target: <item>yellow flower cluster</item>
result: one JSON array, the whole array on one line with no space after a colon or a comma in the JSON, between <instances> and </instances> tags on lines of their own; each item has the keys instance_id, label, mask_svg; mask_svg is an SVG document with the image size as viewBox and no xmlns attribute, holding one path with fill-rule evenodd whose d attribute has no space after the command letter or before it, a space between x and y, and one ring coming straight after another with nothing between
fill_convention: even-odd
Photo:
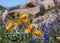
<instances>
[{"instance_id":1,"label":"yellow flower cluster","mask_svg":"<svg viewBox=\"0 0 60 43\"><path fill-rule=\"evenodd\" d=\"M34 28L35 27L31 24L29 27L29 29L25 29L25 33L27 33L27 34L32 32ZM42 30L37 30L33 33L37 36L42 36L43 34Z\"/></svg>"},{"instance_id":2,"label":"yellow flower cluster","mask_svg":"<svg viewBox=\"0 0 60 43\"><path fill-rule=\"evenodd\" d=\"M23 13L19 18L24 20L22 21L26 24L29 24L30 23L30 19L28 18L28 14L26 13Z\"/></svg>"},{"instance_id":3,"label":"yellow flower cluster","mask_svg":"<svg viewBox=\"0 0 60 43\"><path fill-rule=\"evenodd\" d=\"M14 24L15 23L11 22L6 26L6 30L10 30L13 26L14 28Z\"/></svg>"},{"instance_id":4,"label":"yellow flower cluster","mask_svg":"<svg viewBox=\"0 0 60 43\"><path fill-rule=\"evenodd\" d=\"M21 25L22 23L27 24L29 24L29 28L28 26L29 29L25 29L24 32L27 34L31 33L32 31L35 35L40 36L44 33L40 30L35 30L37 31L33 32L34 27L31 23L30 25L30 18L29 20L28 15L29 14L25 13L20 16L18 17L23 21L20 21L20 20L16 22L17 26ZM14 24L15 23L11 22L6 26L6 30L10 30L13 26L14 28ZM16 15L20 12L16 12L16 14L14 15ZM11 30L11 32L14 32L14 30Z\"/></svg>"},{"instance_id":5,"label":"yellow flower cluster","mask_svg":"<svg viewBox=\"0 0 60 43\"><path fill-rule=\"evenodd\" d=\"M29 29L25 29L25 33L31 33L33 31L34 27L31 23L29 26Z\"/></svg>"},{"instance_id":6,"label":"yellow flower cluster","mask_svg":"<svg viewBox=\"0 0 60 43\"><path fill-rule=\"evenodd\" d=\"M28 18L28 14L27 13L23 13L19 18L23 20L24 21L19 21L21 20L17 21L16 25L17 23L17 27L18 26L22 24L22 22L26 24L29 24L30 23L30 19ZM15 23L11 22L6 26L6 30L10 30L14 25L14 24ZM16 16L20 13L18 12L16 12L15 15Z\"/></svg>"}]
</instances>

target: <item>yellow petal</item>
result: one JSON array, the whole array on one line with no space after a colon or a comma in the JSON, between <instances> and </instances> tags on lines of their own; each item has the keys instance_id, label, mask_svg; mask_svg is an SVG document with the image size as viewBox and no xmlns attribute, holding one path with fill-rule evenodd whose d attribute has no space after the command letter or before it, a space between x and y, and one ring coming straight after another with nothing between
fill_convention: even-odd
<instances>
[{"instance_id":1,"label":"yellow petal","mask_svg":"<svg viewBox=\"0 0 60 43\"><path fill-rule=\"evenodd\" d=\"M7 25L9 26L13 26L14 24L15 23L11 22Z\"/></svg>"},{"instance_id":2,"label":"yellow petal","mask_svg":"<svg viewBox=\"0 0 60 43\"><path fill-rule=\"evenodd\" d=\"M26 19L22 21L26 24L29 24L30 23L30 19L26 18L28 19Z\"/></svg>"},{"instance_id":3,"label":"yellow petal","mask_svg":"<svg viewBox=\"0 0 60 43\"><path fill-rule=\"evenodd\" d=\"M25 13L23 14L18 18L24 19L29 16L27 15L29 14Z\"/></svg>"},{"instance_id":4,"label":"yellow petal","mask_svg":"<svg viewBox=\"0 0 60 43\"><path fill-rule=\"evenodd\" d=\"M6 30L10 30L13 26L14 28L14 23L10 22L8 25L7 27L6 25Z\"/></svg>"},{"instance_id":5,"label":"yellow petal","mask_svg":"<svg viewBox=\"0 0 60 43\"><path fill-rule=\"evenodd\" d=\"M25 29L25 31L24 32L28 34L29 33L31 33L31 30L29 29Z\"/></svg>"},{"instance_id":6,"label":"yellow petal","mask_svg":"<svg viewBox=\"0 0 60 43\"><path fill-rule=\"evenodd\" d=\"M32 23L29 27L29 29L34 29L34 25L33 27Z\"/></svg>"},{"instance_id":7,"label":"yellow petal","mask_svg":"<svg viewBox=\"0 0 60 43\"><path fill-rule=\"evenodd\" d=\"M34 33L35 35L40 36L43 34L41 30L36 30Z\"/></svg>"},{"instance_id":8,"label":"yellow petal","mask_svg":"<svg viewBox=\"0 0 60 43\"><path fill-rule=\"evenodd\" d=\"M10 26L6 26L6 30L10 30Z\"/></svg>"}]
</instances>

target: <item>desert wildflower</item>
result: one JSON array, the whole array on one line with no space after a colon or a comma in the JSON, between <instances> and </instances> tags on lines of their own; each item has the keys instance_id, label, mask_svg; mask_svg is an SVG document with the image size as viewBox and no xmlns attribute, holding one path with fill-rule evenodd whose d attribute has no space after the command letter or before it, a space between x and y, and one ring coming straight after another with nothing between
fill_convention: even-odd
<instances>
[{"instance_id":1,"label":"desert wildflower","mask_svg":"<svg viewBox=\"0 0 60 43\"><path fill-rule=\"evenodd\" d=\"M30 23L29 29L34 29L34 26L31 24Z\"/></svg>"},{"instance_id":2,"label":"desert wildflower","mask_svg":"<svg viewBox=\"0 0 60 43\"><path fill-rule=\"evenodd\" d=\"M36 30L34 33L35 35L40 36L44 33L40 30Z\"/></svg>"},{"instance_id":3,"label":"desert wildflower","mask_svg":"<svg viewBox=\"0 0 60 43\"><path fill-rule=\"evenodd\" d=\"M19 18L24 19L29 16L28 15L27 13L23 13Z\"/></svg>"},{"instance_id":4,"label":"desert wildflower","mask_svg":"<svg viewBox=\"0 0 60 43\"><path fill-rule=\"evenodd\" d=\"M55 37L59 40L60 40L60 36Z\"/></svg>"},{"instance_id":5,"label":"desert wildflower","mask_svg":"<svg viewBox=\"0 0 60 43\"><path fill-rule=\"evenodd\" d=\"M6 30L10 30L10 26L6 26Z\"/></svg>"},{"instance_id":6,"label":"desert wildflower","mask_svg":"<svg viewBox=\"0 0 60 43\"><path fill-rule=\"evenodd\" d=\"M9 23L6 27L6 30L10 30L14 25L14 23L13 22Z\"/></svg>"},{"instance_id":7,"label":"desert wildflower","mask_svg":"<svg viewBox=\"0 0 60 43\"><path fill-rule=\"evenodd\" d=\"M24 32L28 34L32 32L31 31L30 29L25 29L25 31Z\"/></svg>"},{"instance_id":8,"label":"desert wildflower","mask_svg":"<svg viewBox=\"0 0 60 43\"><path fill-rule=\"evenodd\" d=\"M22 21L26 24L29 24L30 23L30 19L28 18Z\"/></svg>"}]
</instances>

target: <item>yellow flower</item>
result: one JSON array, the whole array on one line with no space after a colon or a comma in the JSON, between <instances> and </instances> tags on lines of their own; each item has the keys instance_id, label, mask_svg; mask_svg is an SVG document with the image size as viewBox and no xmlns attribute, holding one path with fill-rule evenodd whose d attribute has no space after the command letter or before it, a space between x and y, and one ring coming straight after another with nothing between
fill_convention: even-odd
<instances>
[{"instance_id":1,"label":"yellow flower","mask_svg":"<svg viewBox=\"0 0 60 43\"><path fill-rule=\"evenodd\" d=\"M40 30L36 30L34 33L35 35L40 36L44 33Z\"/></svg>"},{"instance_id":2,"label":"yellow flower","mask_svg":"<svg viewBox=\"0 0 60 43\"><path fill-rule=\"evenodd\" d=\"M59 40L60 40L60 36L55 37Z\"/></svg>"},{"instance_id":3,"label":"yellow flower","mask_svg":"<svg viewBox=\"0 0 60 43\"><path fill-rule=\"evenodd\" d=\"M26 24L29 24L30 23L30 19L26 18L28 19L26 19L22 21Z\"/></svg>"},{"instance_id":4,"label":"yellow flower","mask_svg":"<svg viewBox=\"0 0 60 43\"><path fill-rule=\"evenodd\" d=\"M32 32L31 31L30 29L25 29L25 31L24 32L28 34Z\"/></svg>"},{"instance_id":5,"label":"yellow flower","mask_svg":"<svg viewBox=\"0 0 60 43\"><path fill-rule=\"evenodd\" d=\"M28 14L27 13L23 13L19 18L24 19L28 17Z\"/></svg>"},{"instance_id":6,"label":"yellow flower","mask_svg":"<svg viewBox=\"0 0 60 43\"><path fill-rule=\"evenodd\" d=\"M20 12L15 12L15 16L17 16L19 13Z\"/></svg>"},{"instance_id":7,"label":"yellow flower","mask_svg":"<svg viewBox=\"0 0 60 43\"><path fill-rule=\"evenodd\" d=\"M0 37L0 41L4 40L2 39L4 38Z\"/></svg>"},{"instance_id":8,"label":"yellow flower","mask_svg":"<svg viewBox=\"0 0 60 43\"><path fill-rule=\"evenodd\" d=\"M10 30L10 26L6 26L6 30Z\"/></svg>"},{"instance_id":9,"label":"yellow flower","mask_svg":"<svg viewBox=\"0 0 60 43\"><path fill-rule=\"evenodd\" d=\"M34 29L34 26L31 24L30 23L29 29Z\"/></svg>"},{"instance_id":10,"label":"yellow flower","mask_svg":"<svg viewBox=\"0 0 60 43\"><path fill-rule=\"evenodd\" d=\"M6 30L10 30L14 25L14 23L13 22L9 23L6 27Z\"/></svg>"},{"instance_id":11,"label":"yellow flower","mask_svg":"<svg viewBox=\"0 0 60 43\"><path fill-rule=\"evenodd\" d=\"M14 24L15 23L11 22L7 25L9 26L13 26Z\"/></svg>"}]
</instances>

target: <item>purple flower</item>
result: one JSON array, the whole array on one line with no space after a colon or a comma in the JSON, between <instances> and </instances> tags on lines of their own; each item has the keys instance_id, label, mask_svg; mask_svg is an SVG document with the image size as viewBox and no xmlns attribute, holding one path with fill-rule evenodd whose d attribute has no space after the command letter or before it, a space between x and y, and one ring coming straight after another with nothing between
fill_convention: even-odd
<instances>
[{"instance_id":1,"label":"purple flower","mask_svg":"<svg viewBox=\"0 0 60 43\"><path fill-rule=\"evenodd\" d=\"M44 43L48 43L49 39L49 35L46 33L44 33Z\"/></svg>"},{"instance_id":2,"label":"purple flower","mask_svg":"<svg viewBox=\"0 0 60 43\"><path fill-rule=\"evenodd\" d=\"M29 41L29 43L35 43L33 41Z\"/></svg>"},{"instance_id":3,"label":"purple flower","mask_svg":"<svg viewBox=\"0 0 60 43\"><path fill-rule=\"evenodd\" d=\"M46 24L43 24L41 27L43 31L44 32L48 30L46 26Z\"/></svg>"},{"instance_id":4,"label":"purple flower","mask_svg":"<svg viewBox=\"0 0 60 43\"><path fill-rule=\"evenodd\" d=\"M23 31L23 27L21 26L19 26L19 31Z\"/></svg>"},{"instance_id":5,"label":"purple flower","mask_svg":"<svg viewBox=\"0 0 60 43\"><path fill-rule=\"evenodd\" d=\"M56 21L54 21L48 24L51 26L54 26L58 23Z\"/></svg>"},{"instance_id":6,"label":"purple flower","mask_svg":"<svg viewBox=\"0 0 60 43\"><path fill-rule=\"evenodd\" d=\"M57 23L60 23L60 20L58 20Z\"/></svg>"},{"instance_id":7,"label":"purple flower","mask_svg":"<svg viewBox=\"0 0 60 43\"><path fill-rule=\"evenodd\" d=\"M46 39L44 39L44 43L48 43L48 40Z\"/></svg>"},{"instance_id":8,"label":"purple flower","mask_svg":"<svg viewBox=\"0 0 60 43\"><path fill-rule=\"evenodd\" d=\"M34 39L34 43L37 43L39 41L36 39Z\"/></svg>"}]
</instances>

